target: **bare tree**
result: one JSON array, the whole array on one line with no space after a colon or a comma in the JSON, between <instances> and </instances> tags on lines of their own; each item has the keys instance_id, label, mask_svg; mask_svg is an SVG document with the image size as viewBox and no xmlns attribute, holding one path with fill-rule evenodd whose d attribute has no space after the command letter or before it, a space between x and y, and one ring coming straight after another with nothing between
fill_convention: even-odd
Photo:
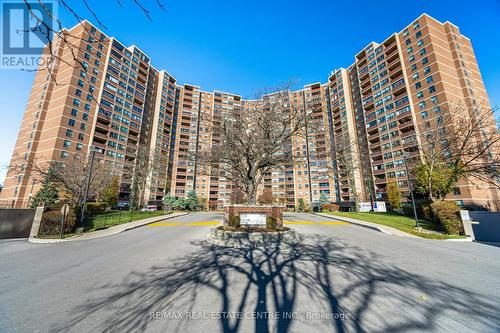
<instances>
[{"instance_id":1,"label":"bare tree","mask_svg":"<svg viewBox=\"0 0 500 333\"><path fill-rule=\"evenodd\" d=\"M500 189L500 136L493 112L488 106L481 105L469 107L463 104L454 104L442 109L436 116L425 121L419 135L420 143L419 147L421 159L413 166L412 170L415 174L417 179L417 188L419 192L427 194L431 200L443 199L450 192L458 181L463 179L472 183L483 182Z\"/></svg>"},{"instance_id":2,"label":"bare tree","mask_svg":"<svg viewBox=\"0 0 500 333\"><path fill-rule=\"evenodd\" d=\"M274 169L292 163L292 138L304 129L308 121L313 122L312 112L301 110L297 111L290 108L288 85L285 89L279 89L270 93L262 95L259 107L249 112L239 110L225 111L209 120L218 136L218 140L213 142L211 151L197 152L196 161L201 165L209 165L212 173L214 172L232 182L234 186L244 192L248 204L256 204L258 186L262 183L264 175Z\"/></svg>"},{"instance_id":3,"label":"bare tree","mask_svg":"<svg viewBox=\"0 0 500 333\"><path fill-rule=\"evenodd\" d=\"M109 186L112 180L111 174L103 161L97 158L93 161L83 154L70 154L66 159L59 161L40 161L32 159L17 158L17 162L11 165L19 175L23 173L27 167L30 171L29 173L31 177L49 177L51 181L55 183L62 193L63 199L67 199L73 206L78 207L83 206L87 183L87 179L89 180L88 187L88 199L98 199L103 189Z\"/></svg>"},{"instance_id":4,"label":"bare tree","mask_svg":"<svg viewBox=\"0 0 500 333\"><path fill-rule=\"evenodd\" d=\"M143 204L147 198L144 198L146 183L154 179L158 170L157 167L166 164L166 156L162 155L160 150L151 150L147 144L140 143L137 147L136 154L135 152L134 167L131 176L131 182L132 182L130 194L130 204L132 208L137 208Z\"/></svg>"},{"instance_id":5,"label":"bare tree","mask_svg":"<svg viewBox=\"0 0 500 333\"><path fill-rule=\"evenodd\" d=\"M260 204L269 205L270 205L274 204L277 199L273 194L272 190L268 189L265 189L257 199Z\"/></svg>"}]
</instances>

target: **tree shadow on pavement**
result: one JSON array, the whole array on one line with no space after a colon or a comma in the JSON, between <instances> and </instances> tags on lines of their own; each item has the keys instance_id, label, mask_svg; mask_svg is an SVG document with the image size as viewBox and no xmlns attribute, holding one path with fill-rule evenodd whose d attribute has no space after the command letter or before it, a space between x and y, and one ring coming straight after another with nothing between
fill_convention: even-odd
<instances>
[{"instance_id":1,"label":"tree shadow on pavement","mask_svg":"<svg viewBox=\"0 0 500 333\"><path fill-rule=\"evenodd\" d=\"M496 331L500 326L500 306L498 300L457 287L449 283L408 272L399 268L382 264L379 256L355 246L346 244L333 237L318 235L311 235L299 245L268 248L231 249L211 245L204 241L193 243L197 250L170 261L163 266L155 266L144 272L134 272L118 284L101 286L89 291L90 300L68 311L72 314L67 322L52 329L57 332L66 332L72 329L81 331L88 321L99 322L91 331L122 332L143 331L158 323L149 314L164 311L194 312L199 311L242 312L290 314L300 312L297 316L280 316L277 320L264 316L260 318L217 318L220 332L236 332L249 329L249 323L255 332L323 331L392 332L405 332L411 330L439 330L458 331L477 330ZM163 331L185 331L192 319L179 318L161 321ZM302 315L308 311L320 311L336 315L318 321L308 320Z\"/></svg>"}]
</instances>

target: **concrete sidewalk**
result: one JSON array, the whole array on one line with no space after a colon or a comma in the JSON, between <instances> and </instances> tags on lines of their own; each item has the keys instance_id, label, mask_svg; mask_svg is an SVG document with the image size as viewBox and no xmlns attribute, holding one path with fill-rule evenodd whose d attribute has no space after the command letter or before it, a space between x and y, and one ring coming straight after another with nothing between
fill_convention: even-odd
<instances>
[{"instance_id":1,"label":"concrete sidewalk","mask_svg":"<svg viewBox=\"0 0 500 333\"><path fill-rule=\"evenodd\" d=\"M389 235L402 237L413 238L417 238L422 239L422 238L402 231L394 228L378 224L351 218L332 215L328 214L320 213L312 213L315 215L321 216L323 217L337 220L347 222L364 227L384 233Z\"/></svg>"},{"instance_id":2,"label":"concrete sidewalk","mask_svg":"<svg viewBox=\"0 0 500 333\"><path fill-rule=\"evenodd\" d=\"M173 213L134 221L114 226L104 229L92 232L84 233L63 239L50 239L36 238L34 237L28 238L28 241L32 243L36 243L40 244L45 243L52 243L65 242L79 240L84 240L100 238L112 235L117 234L124 231L136 228L153 223L182 216L189 214L188 212L176 212L178 213Z\"/></svg>"}]
</instances>

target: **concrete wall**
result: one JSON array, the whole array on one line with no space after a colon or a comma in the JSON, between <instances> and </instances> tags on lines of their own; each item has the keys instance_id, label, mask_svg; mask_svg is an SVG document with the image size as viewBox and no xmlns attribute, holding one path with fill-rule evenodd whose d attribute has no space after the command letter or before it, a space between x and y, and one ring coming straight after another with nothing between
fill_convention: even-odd
<instances>
[{"instance_id":1,"label":"concrete wall","mask_svg":"<svg viewBox=\"0 0 500 333\"><path fill-rule=\"evenodd\" d=\"M0 209L0 239L13 238L27 238L29 237L35 213L35 209Z\"/></svg>"},{"instance_id":2,"label":"concrete wall","mask_svg":"<svg viewBox=\"0 0 500 333\"><path fill-rule=\"evenodd\" d=\"M472 227L476 241L491 242L500 242L500 212L474 211L469 211L469 215L472 221Z\"/></svg>"}]
</instances>

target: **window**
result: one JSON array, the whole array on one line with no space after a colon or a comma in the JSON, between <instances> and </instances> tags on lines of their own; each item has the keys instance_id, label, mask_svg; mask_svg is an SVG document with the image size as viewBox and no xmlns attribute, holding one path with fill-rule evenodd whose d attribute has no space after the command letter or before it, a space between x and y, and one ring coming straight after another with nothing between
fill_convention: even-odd
<instances>
[{"instance_id":1,"label":"window","mask_svg":"<svg viewBox=\"0 0 500 333\"><path fill-rule=\"evenodd\" d=\"M68 122L68 126L74 127L75 125L75 120L73 119L69 119Z\"/></svg>"},{"instance_id":2,"label":"window","mask_svg":"<svg viewBox=\"0 0 500 333\"><path fill-rule=\"evenodd\" d=\"M82 123L80 127L81 130L86 130L86 124L84 124Z\"/></svg>"},{"instance_id":3,"label":"window","mask_svg":"<svg viewBox=\"0 0 500 333\"><path fill-rule=\"evenodd\" d=\"M438 97L436 96L432 96L430 99L433 104L437 104L438 102Z\"/></svg>"},{"instance_id":4,"label":"window","mask_svg":"<svg viewBox=\"0 0 500 333\"><path fill-rule=\"evenodd\" d=\"M459 187L454 187L453 190L453 194L456 195L461 195L461 192Z\"/></svg>"},{"instance_id":5,"label":"window","mask_svg":"<svg viewBox=\"0 0 500 333\"><path fill-rule=\"evenodd\" d=\"M416 64L412 64L411 66L411 70L414 71L418 70L417 69L417 65Z\"/></svg>"},{"instance_id":6,"label":"window","mask_svg":"<svg viewBox=\"0 0 500 333\"><path fill-rule=\"evenodd\" d=\"M78 140L84 140L84 134L83 133L79 133L78 136Z\"/></svg>"},{"instance_id":7,"label":"window","mask_svg":"<svg viewBox=\"0 0 500 333\"><path fill-rule=\"evenodd\" d=\"M422 64L424 65L428 63L428 58L426 57L422 59Z\"/></svg>"},{"instance_id":8,"label":"window","mask_svg":"<svg viewBox=\"0 0 500 333\"><path fill-rule=\"evenodd\" d=\"M81 96L82 95L82 91L80 89L76 89L75 95L76 93L77 96Z\"/></svg>"},{"instance_id":9,"label":"window","mask_svg":"<svg viewBox=\"0 0 500 333\"><path fill-rule=\"evenodd\" d=\"M417 34L415 36L417 39L421 37L422 33L423 32L419 31L415 33Z\"/></svg>"},{"instance_id":10,"label":"window","mask_svg":"<svg viewBox=\"0 0 500 333\"><path fill-rule=\"evenodd\" d=\"M418 99L423 98L423 96L424 96L422 91L418 91L420 92L417 92L417 98L420 98Z\"/></svg>"},{"instance_id":11,"label":"window","mask_svg":"<svg viewBox=\"0 0 500 333\"><path fill-rule=\"evenodd\" d=\"M428 66L426 67L425 67L423 72L424 74L425 75L430 73L431 71L430 67Z\"/></svg>"},{"instance_id":12,"label":"window","mask_svg":"<svg viewBox=\"0 0 500 333\"><path fill-rule=\"evenodd\" d=\"M423 48L419 51L419 53L421 56L426 54L426 50L427 49Z\"/></svg>"},{"instance_id":13,"label":"window","mask_svg":"<svg viewBox=\"0 0 500 333\"><path fill-rule=\"evenodd\" d=\"M414 73L412 76L413 80L415 80L419 79L419 74L418 73Z\"/></svg>"},{"instance_id":14,"label":"window","mask_svg":"<svg viewBox=\"0 0 500 333\"><path fill-rule=\"evenodd\" d=\"M426 78L426 82L428 83L432 83L433 82L433 78L434 77L430 76Z\"/></svg>"},{"instance_id":15,"label":"window","mask_svg":"<svg viewBox=\"0 0 500 333\"><path fill-rule=\"evenodd\" d=\"M66 132L66 137L67 137L71 138L73 135L73 130L69 129L67 129Z\"/></svg>"},{"instance_id":16,"label":"window","mask_svg":"<svg viewBox=\"0 0 500 333\"><path fill-rule=\"evenodd\" d=\"M411 62L415 61L415 57L416 56L412 55L409 57L409 61Z\"/></svg>"},{"instance_id":17,"label":"window","mask_svg":"<svg viewBox=\"0 0 500 333\"><path fill-rule=\"evenodd\" d=\"M71 141L67 140L65 140L63 144L63 147L67 148L71 147Z\"/></svg>"},{"instance_id":18,"label":"window","mask_svg":"<svg viewBox=\"0 0 500 333\"><path fill-rule=\"evenodd\" d=\"M413 29L416 30L420 28L420 25L418 21L413 24Z\"/></svg>"},{"instance_id":19,"label":"window","mask_svg":"<svg viewBox=\"0 0 500 333\"><path fill-rule=\"evenodd\" d=\"M88 120L89 116L89 114L85 113L82 115L83 120L86 121Z\"/></svg>"},{"instance_id":20,"label":"window","mask_svg":"<svg viewBox=\"0 0 500 333\"><path fill-rule=\"evenodd\" d=\"M410 45L411 44L411 40L408 38L405 42L406 45Z\"/></svg>"},{"instance_id":21,"label":"window","mask_svg":"<svg viewBox=\"0 0 500 333\"><path fill-rule=\"evenodd\" d=\"M434 85L432 86L430 86L429 89L429 93L433 93L437 90L436 89Z\"/></svg>"},{"instance_id":22,"label":"window","mask_svg":"<svg viewBox=\"0 0 500 333\"><path fill-rule=\"evenodd\" d=\"M415 82L415 89L420 89L421 87L421 82L417 82L416 84Z\"/></svg>"},{"instance_id":23,"label":"window","mask_svg":"<svg viewBox=\"0 0 500 333\"><path fill-rule=\"evenodd\" d=\"M78 107L80 104L80 100L76 99L73 100L73 105Z\"/></svg>"},{"instance_id":24,"label":"window","mask_svg":"<svg viewBox=\"0 0 500 333\"><path fill-rule=\"evenodd\" d=\"M76 149L77 151L81 151L83 148L83 144L79 143L76 144Z\"/></svg>"},{"instance_id":25,"label":"window","mask_svg":"<svg viewBox=\"0 0 500 333\"><path fill-rule=\"evenodd\" d=\"M78 80L78 86L80 87L84 87L84 82L82 80Z\"/></svg>"},{"instance_id":26,"label":"window","mask_svg":"<svg viewBox=\"0 0 500 333\"><path fill-rule=\"evenodd\" d=\"M423 46L424 43L423 40L419 40L417 43L417 44L419 47Z\"/></svg>"},{"instance_id":27,"label":"window","mask_svg":"<svg viewBox=\"0 0 500 333\"><path fill-rule=\"evenodd\" d=\"M77 116L78 112L78 110L73 108L71 111L71 115L73 116Z\"/></svg>"},{"instance_id":28,"label":"window","mask_svg":"<svg viewBox=\"0 0 500 333\"><path fill-rule=\"evenodd\" d=\"M427 119L428 117L428 112L424 111L425 112L421 112L420 114L423 119Z\"/></svg>"}]
</instances>

